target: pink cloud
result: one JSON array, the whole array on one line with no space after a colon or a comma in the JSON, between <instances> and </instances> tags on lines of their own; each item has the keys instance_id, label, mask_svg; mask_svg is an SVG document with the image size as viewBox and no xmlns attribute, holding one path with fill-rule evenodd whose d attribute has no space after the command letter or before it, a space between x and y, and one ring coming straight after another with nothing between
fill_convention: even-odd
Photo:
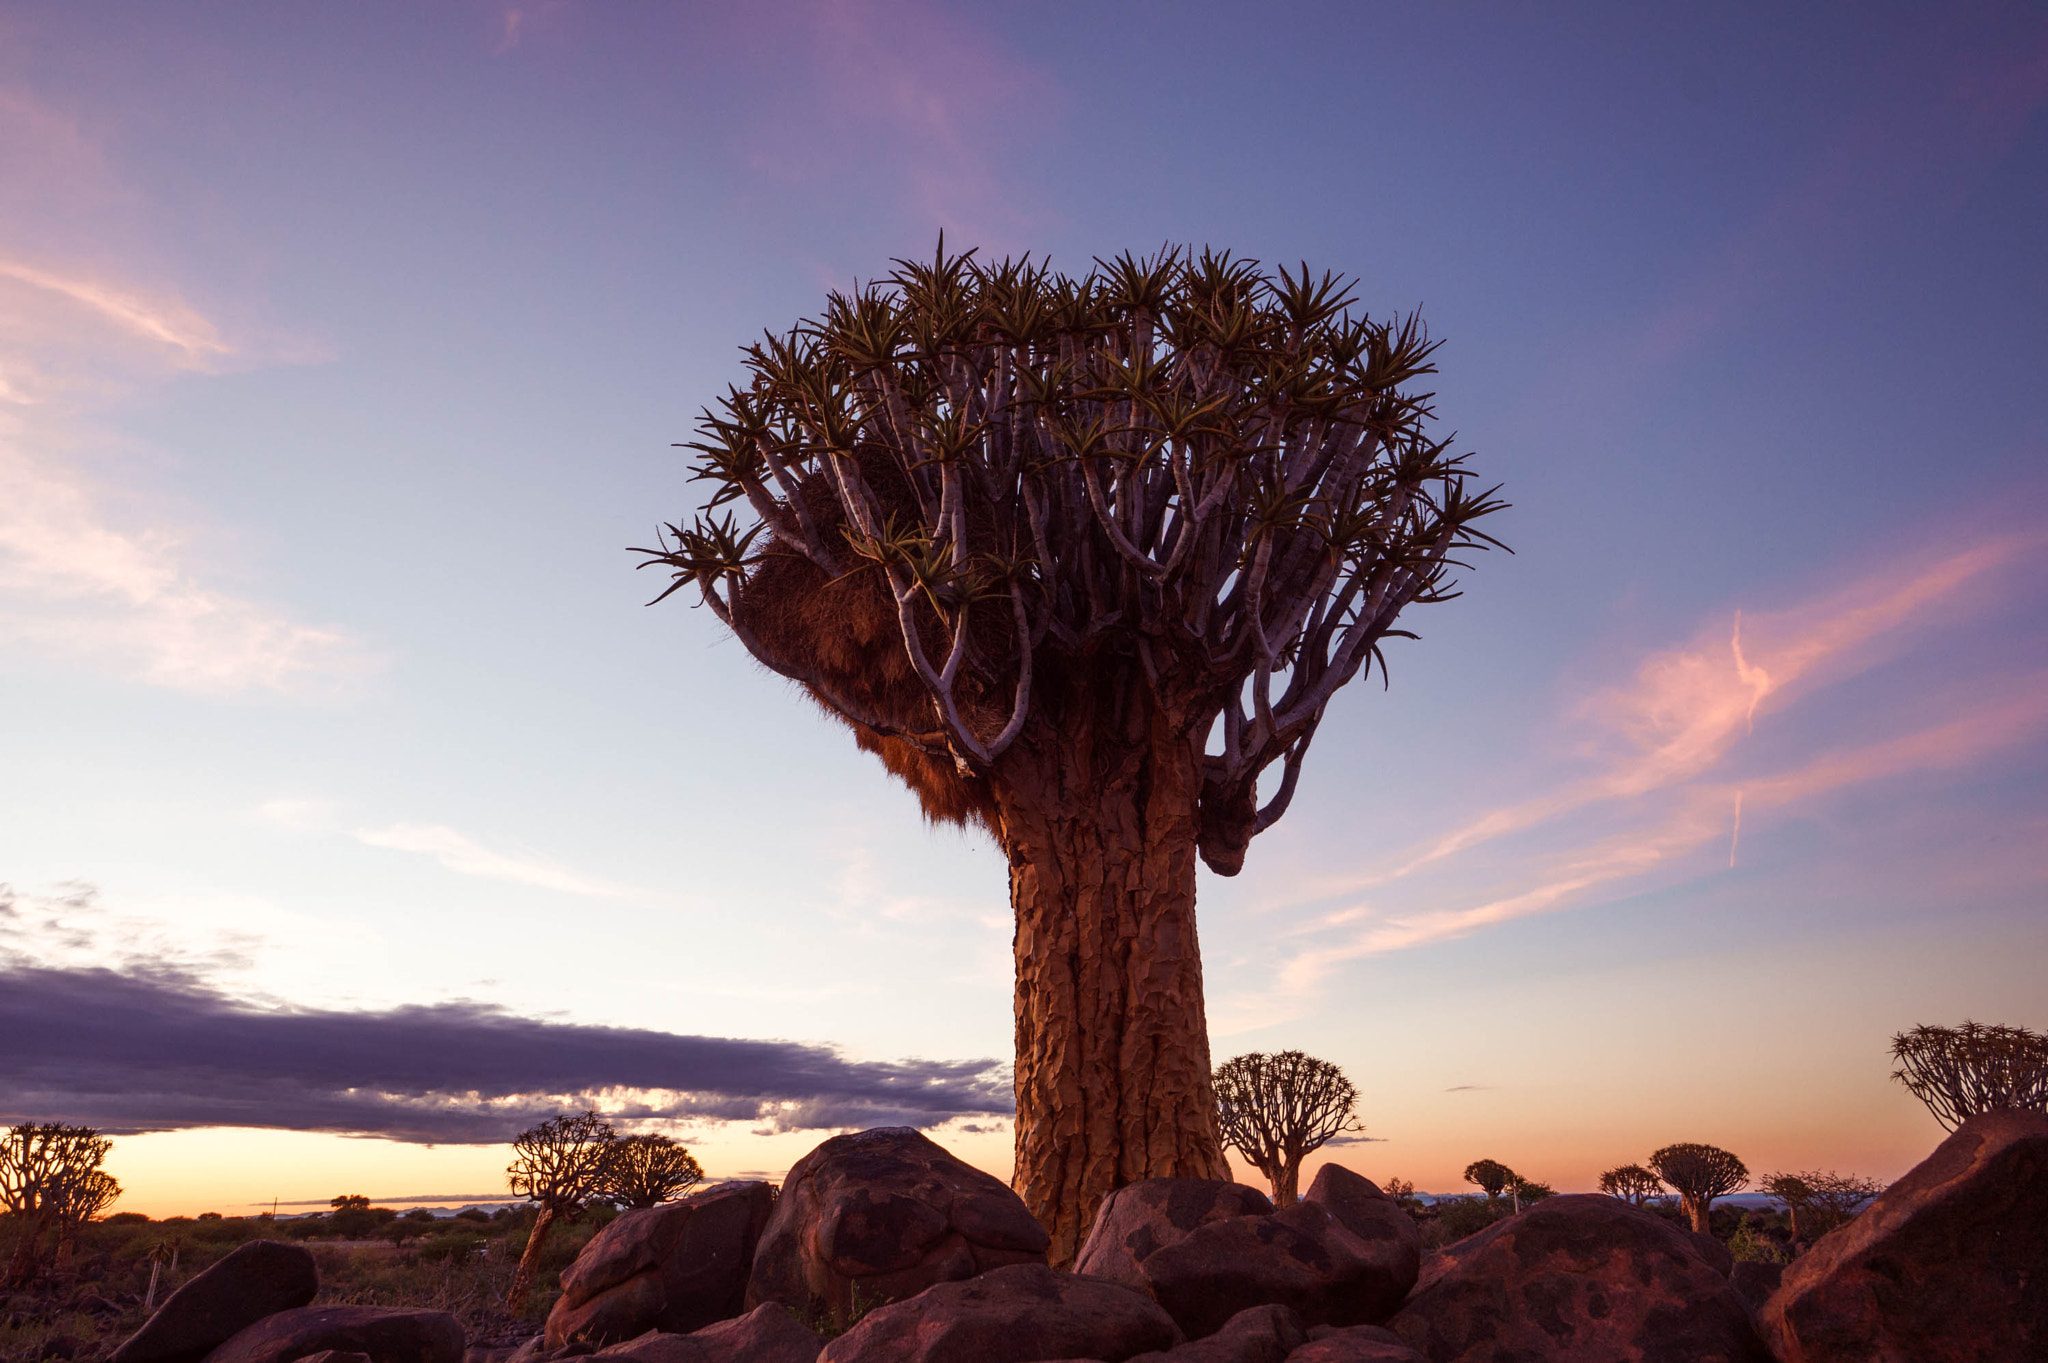
<instances>
[{"instance_id":1,"label":"pink cloud","mask_svg":"<svg viewBox=\"0 0 2048 1363\"><path fill-rule=\"evenodd\" d=\"M1800 703L1912 646L1916 629L1955 621L1963 602L1999 605L1998 585L2037 578L2048 535L2017 530L1899 562L1804 602L1702 625L1689 643L1651 654L1623 681L1596 690L1577 706L1577 718L1597 734L1580 752L1596 769L1560 779L1552 788L1471 819L1388 871L1308 887L1296 904L1349 900L1278 931L1293 946L1278 969L1272 996L1244 995L1217 1010L1271 1021L1343 962L1462 937L1497 924L1576 906L1659 876L1709 874L1704 849L1726 844L1731 865L1745 824L1861 787L1925 779L1940 771L1971 769L2038 740L2048 729L2048 675L1969 677L1924 707L1945 717L1852 741L1788 766L1736 776L1734 758L1758 721L1785 712L1787 724ZM1489 841L1539 828L1555 850L1480 865L1469 855ZM1492 890L1454 888L1476 876L1491 877Z\"/></svg>"}]
</instances>

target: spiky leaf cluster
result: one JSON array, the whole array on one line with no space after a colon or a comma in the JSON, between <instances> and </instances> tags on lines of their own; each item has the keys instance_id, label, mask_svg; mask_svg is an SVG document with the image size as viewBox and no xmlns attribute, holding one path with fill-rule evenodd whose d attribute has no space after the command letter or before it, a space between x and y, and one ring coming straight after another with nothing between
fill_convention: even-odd
<instances>
[{"instance_id":1,"label":"spiky leaf cluster","mask_svg":"<svg viewBox=\"0 0 2048 1363\"><path fill-rule=\"evenodd\" d=\"M1215 1070L1212 1082L1218 1106L1218 1125L1222 1140L1262 1170L1315 1151L1343 1132L1363 1130L1354 1113L1359 1093L1337 1065L1297 1051L1248 1053L1233 1058Z\"/></svg>"},{"instance_id":2,"label":"spiky leaf cluster","mask_svg":"<svg viewBox=\"0 0 2048 1363\"><path fill-rule=\"evenodd\" d=\"M1202 741L1214 736L1203 800L1246 805L1265 767L1284 760L1284 781L1266 808L1241 811L1243 840L1285 811L1303 757L1334 692L1373 665L1405 606L1450 598L1460 550L1493 542L1476 524L1503 503L1470 485L1462 457L1430 433L1433 343L1414 316L1381 322L1355 311L1349 282L1206 251L1119 257L1076 279L1028 259L988 263L940 252L828 303L822 316L746 348L748 379L706 412L692 449L709 493L695 517L668 526L647 559L695 589L764 664L798 681L852 724L979 775L991 771L1031 719L1035 680L1114 658ZM916 691L915 704L882 703L803 650L768 637L749 603L775 554L801 556L824 583L867 582L888 611Z\"/></svg>"},{"instance_id":3,"label":"spiky leaf cluster","mask_svg":"<svg viewBox=\"0 0 2048 1363\"><path fill-rule=\"evenodd\" d=\"M1953 1131L1971 1116L1999 1109L2048 1111L2048 1036L2017 1026L1987 1025L1966 1021L1957 1028L1922 1025L1893 1037L1891 1053L1900 1066L1891 1076L1924 1102L1945 1128Z\"/></svg>"},{"instance_id":4,"label":"spiky leaf cluster","mask_svg":"<svg viewBox=\"0 0 2048 1363\"><path fill-rule=\"evenodd\" d=\"M1601 1193L1627 1201L1633 1205L1640 1206L1663 1193L1665 1189L1664 1183L1653 1171L1636 1164L1627 1164L1602 1172L1597 1183Z\"/></svg>"},{"instance_id":5,"label":"spiky leaf cluster","mask_svg":"<svg viewBox=\"0 0 2048 1363\"><path fill-rule=\"evenodd\" d=\"M1686 1198L1702 1204L1740 1189L1748 1179L1748 1169L1737 1156L1721 1148L1699 1143L1678 1143L1661 1148L1651 1155L1647 1165L1659 1178Z\"/></svg>"}]
</instances>

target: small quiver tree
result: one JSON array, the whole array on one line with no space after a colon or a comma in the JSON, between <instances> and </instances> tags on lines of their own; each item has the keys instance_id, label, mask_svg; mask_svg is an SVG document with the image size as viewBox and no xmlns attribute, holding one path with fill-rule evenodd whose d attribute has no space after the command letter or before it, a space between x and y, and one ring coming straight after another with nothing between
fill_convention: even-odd
<instances>
[{"instance_id":1,"label":"small quiver tree","mask_svg":"<svg viewBox=\"0 0 2048 1363\"><path fill-rule=\"evenodd\" d=\"M1479 1187L1490 1201L1494 1200L1519 1177L1512 1169L1492 1159L1481 1159L1468 1165L1463 1175L1465 1181Z\"/></svg>"},{"instance_id":2,"label":"small quiver tree","mask_svg":"<svg viewBox=\"0 0 2048 1363\"><path fill-rule=\"evenodd\" d=\"M1812 1241L1852 1219L1869 1201L1883 1191L1884 1185L1876 1180L1828 1171L1771 1174L1757 1185L1759 1190L1786 1206L1791 1233L1796 1240Z\"/></svg>"},{"instance_id":3,"label":"small quiver tree","mask_svg":"<svg viewBox=\"0 0 2048 1363\"><path fill-rule=\"evenodd\" d=\"M1295 1050L1271 1054L1249 1053L1234 1058L1215 1070L1213 1080L1221 1138L1270 1180L1275 1206L1289 1207L1298 1200L1302 1159L1344 1132L1365 1130L1354 1116L1358 1092L1337 1066Z\"/></svg>"},{"instance_id":4,"label":"small quiver tree","mask_svg":"<svg viewBox=\"0 0 2048 1363\"><path fill-rule=\"evenodd\" d=\"M1653 1171L1637 1164L1626 1164L1609 1170L1600 1175L1598 1187L1601 1193L1624 1200L1635 1206L1642 1206L1665 1191L1665 1185Z\"/></svg>"},{"instance_id":5,"label":"small quiver tree","mask_svg":"<svg viewBox=\"0 0 2048 1363\"><path fill-rule=\"evenodd\" d=\"M703 1170L688 1150L672 1139L659 1133L644 1133L619 1138L611 1146L597 1195L628 1209L650 1208L678 1197L703 1179Z\"/></svg>"},{"instance_id":6,"label":"small quiver tree","mask_svg":"<svg viewBox=\"0 0 2048 1363\"><path fill-rule=\"evenodd\" d=\"M1747 1182L1748 1172L1742 1161L1729 1152L1707 1144L1682 1143L1662 1147L1650 1157L1649 1166L1664 1182L1680 1194L1682 1210L1696 1232L1710 1233L1709 1209L1713 1199L1739 1190Z\"/></svg>"},{"instance_id":7,"label":"small quiver tree","mask_svg":"<svg viewBox=\"0 0 2048 1363\"><path fill-rule=\"evenodd\" d=\"M58 1124L23 1124L12 1127L0 1141L0 1209L17 1220L19 1227L15 1250L0 1281L0 1289L19 1289L34 1282L43 1265L42 1245L45 1234L54 1227L63 1235L62 1219L72 1199L100 1186L93 1180L113 1143L91 1128Z\"/></svg>"},{"instance_id":8,"label":"small quiver tree","mask_svg":"<svg viewBox=\"0 0 2048 1363\"><path fill-rule=\"evenodd\" d=\"M750 379L704 415L695 473L713 488L695 519L670 525L648 558L691 587L759 662L797 683L918 794L930 819L985 826L1006 855L1015 922L1016 1189L1050 1232L1052 1263L1070 1263L1101 1198L1128 1181L1155 1176L1229 1177L1216 1123L1194 906L1196 853L1218 874L1236 874L1252 838L1283 815L1333 694L1377 662L1405 607L1450 598L1459 551L1492 541L1475 526L1502 503L1468 485L1462 457L1428 433L1432 344L1415 319L1383 323L1353 313L1349 284L1212 253L1122 257L1077 280L1027 260L986 265L941 247L932 264L902 263L886 282L829 298L823 317L746 350ZM1261 804L1260 774L1278 763L1282 773Z\"/></svg>"},{"instance_id":9,"label":"small quiver tree","mask_svg":"<svg viewBox=\"0 0 2048 1363\"><path fill-rule=\"evenodd\" d=\"M2015 1026L1983 1025L1968 1021L1956 1028L1922 1025L1892 1038L1892 1055L1900 1066L1891 1076L1924 1102L1945 1129L1952 1131L1969 1118L1983 1112L2001 1109L2048 1111L2048 1036Z\"/></svg>"},{"instance_id":10,"label":"small quiver tree","mask_svg":"<svg viewBox=\"0 0 2048 1363\"><path fill-rule=\"evenodd\" d=\"M57 1233L57 1256L60 1261L68 1259L75 1249L79 1231L85 1224L100 1217L119 1197L122 1190L118 1181L102 1169L92 1168L69 1174L60 1180L55 1197L55 1222Z\"/></svg>"},{"instance_id":11,"label":"small quiver tree","mask_svg":"<svg viewBox=\"0 0 2048 1363\"><path fill-rule=\"evenodd\" d=\"M507 1295L507 1313L516 1317L523 1311L544 1243L557 1218L576 1215L587 1201L601 1192L616 1132L593 1111L578 1116L558 1115L520 1134L513 1142L515 1157L507 1172L510 1191L536 1204L535 1221Z\"/></svg>"}]
</instances>

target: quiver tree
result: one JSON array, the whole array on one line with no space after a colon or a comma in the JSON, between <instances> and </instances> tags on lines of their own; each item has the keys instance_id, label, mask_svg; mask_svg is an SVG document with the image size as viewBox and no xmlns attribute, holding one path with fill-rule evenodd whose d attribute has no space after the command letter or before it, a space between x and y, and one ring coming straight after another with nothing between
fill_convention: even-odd
<instances>
[{"instance_id":1,"label":"quiver tree","mask_svg":"<svg viewBox=\"0 0 2048 1363\"><path fill-rule=\"evenodd\" d=\"M1270 1181L1276 1206L1287 1207L1298 1201L1300 1168L1304 1157L1342 1133L1365 1129L1354 1117L1358 1092L1337 1066L1296 1050L1272 1054L1250 1053L1233 1058L1215 1071L1213 1078L1220 1135L1224 1145L1235 1148Z\"/></svg>"},{"instance_id":2,"label":"quiver tree","mask_svg":"<svg viewBox=\"0 0 2048 1363\"><path fill-rule=\"evenodd\" d=\"M1885 1187L1880 1182L1854 1175L1841 1175L1828 1170L1773 1174L1758 1182L1758 1190L1786 1206L1790 1228L1795 1239L1813 1240L1849 1220Z\"/></svg>"},{"instance_id":3,"label":"quiver tree","mask_svg":"<svg viewBox=\"0 0 2048 1363\"><path fill-rule=\"evenodd\" d=\"M92 1128L54 1124L22 1124L9 1129L0 1142L0 1211L14 1216L20 1224L15 1250L0 1281L0 1289L17 1289L33 1283L42 1266L42 1239L54 1225L63 1234L62 1220L74 1198L101 1187L94 1179L113 1143Z\"/></svg>"},{"instance_id":4,"label":"quiver tree","mask_svg":"<svg viewBox=\"0 0 2048 1363\"><path fill-rule=\"evenodd\" d=\"M1649 1166L1659 1178L1680 1194L1682 1210L1697 1232L1710 1233L1709 1209L1713 1199L1739 1190L1747 1182L1748 1172L1742 1161L1729 1152L1707 1144L1682 1143L1662 1147L1649 1158Z\"/></svg>"},{"instance_id":5,"label":"quiver tree","mask_svg":"<svg viewBox=\"0 0 2048 1363\"><path fill-rule=\"evenodd\" d=\"M1490 1159L1481 1159L1468 1165L1463 1174L1464 1180L1479 1187L1490 1201L1498 1198L1501 1192L1517 1180L1519 1176L1509 1167Z\"/></svg>"},{"instance_id":6,"label":"quiver tree","mask_svg":"<svg viewBox=\"0 0 2048 1363\"><path fill-rule=\"evenodd\" d=\"M1283 815L1334 692L1375 664L1404 607L1448 598L1459 551L1490 540L1475 525L1501 504L1468 486L1462 458L1428 433L1433 347L1415 318L1381 323L1352 313L1348 284L1211 253L1122 257L1077 280L1026 260L986 265L942 246L932 264L903 263L885 282L829 297L823 316L745 350L749 380L704 414L695 472L711 489L695 519L670 525L649 557L700 598L764 666L796 682L919 795L929 818L985 826L1007 856L1015 921L1016 1188L1050 1231L1054 1263L1069 1262L1100 1198L1127 1181L1159 1175L1228 1177L1215 1122L1194 905L1196 853L1221 875L1239 871L1250 839ZM1280 770L1262 801L1261 773Z\"/></svg>"},{"instance_id":7,"label":"quiver tree","mask_svg":"<svg viewBox=\"0 0 2048 1363\"><path fill-rule=\"evenodd\" d=\"M1600 1175L1598 1185L1601 1193L1624 1200L1638 1207L1663 1194L1666 1186L1653 1171L1636 1164L1627 1164L1606 1171Z\"/></svg>"},{"instance_id":8,"label":"quiver tree","mask_svg":"<svg viewBox=\"0 0 2048 1363\"><path fill-rule=\"evenodd\" d=\"M649 1208L678 1197L703 1179L703 1169L688 1150L668 1137L654 1132L623 1137L612 1143L597 1194L627 1209Z\"/></svg>"},{"instance_id":9,"label":"quiver tree","mask_svg":"<svg viewBox=\"0 0 2048 1363\"><path fill-rule=\"evenodd\" d=\"M546 1238L558 1217L575 1215L589 1199L601 1193L610 1153L616 1138L614 1130L593 1111L578 1116L558 1115L520 1134L513 1142L515 1159L506 1172L511 1192L536 1203L536 1218L507 1295L507 1313L516 1317L523 1310Z\"/></svg>"},{"instance_id":10,"label":"quiver tree","mask_svg":"<svg viewBox=\"0 0 2048 1363\"><path fill-rule=\"evenodd\" d=\"M1977 1024L1967 1020L1958 1028L1921 1025L1892 1038L1892 1056L1901 1066L1891 1076L1924 1102L1945 1129L1952 1131L1970 1117L1997 1108L2048 1111L2048 1037L2023 1027Z\"/></svg>"},{"instance_id":11,"label":"quiver tree","mask_svg":"<svg viewBox=\"0 0 2048 1363\"><path fill-rule=\"evenodd\" d=\"M78 1233L85 1224L101 1216L120 1196L122 1189L117 1180L103 1170L95 1167L66 1173L59 1181L53 1195L54 1211L53 1218L57 1233L57 1252L60 1262L70 1256L75 1248Z\"/></svg>"}]
</instances>

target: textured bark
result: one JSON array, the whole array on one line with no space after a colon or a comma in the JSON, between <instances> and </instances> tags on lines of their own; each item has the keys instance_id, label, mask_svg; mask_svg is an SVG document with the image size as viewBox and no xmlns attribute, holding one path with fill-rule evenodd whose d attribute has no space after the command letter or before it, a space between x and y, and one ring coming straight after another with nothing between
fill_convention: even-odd
<instances>
[{"instance_id":1,"label":"textured bark","mask_svg":"<svg viewBox=\"0 0 2048 1363\"><path fill-rule=\"evenodd\" d=\"M524 1308L545 1242L556 1216L555 1209L543 1204L537 1212L536 1219L507 1295L506 1310L509 1315L518 1316Z\"/></svg>"},{"instance_id":2,"label":"textured bark","mask_svg":"<svg viewBox=\"0 0 2048 1363\"><path fill-rule=\"evenodd\" d=\"M1295 1205L1299 1200L1300 1169L1303 1155L1291 1155L1286 1160L1275 1183L1274 1201L1277 1209Z\"/></svg>"},{"instance_id":3,"label":"textured bark","mask_svg":"<svg viewBox=\"0 0 2048 1363\"><path fill-rule=\"evenodd\" d=\"M1709 1213L1710 1201L1693 1194L1681 1194L1681 1209L1689 1219L1692 1230L1702 1234L1711 1234L1711 1225Z\"/></svg>"},{"instance_id":4,"label":"textured bark","mask_svg":"<svg viewBox=\"0 0 2048 1363\"><path fill-rule=\"evenodd\" d=\"M1012 755L996 788L1016 921L1016 1190L1051 1235L1050 1263L1071 1265L1104 1196L1129 1182L1154 1177L1230 1178L1217 1133L1194 902L1199 768L1188 736L1147 707L1129 706L1101 732L1089 722L1036 725Z\"/></svg>"}]
</instances>

